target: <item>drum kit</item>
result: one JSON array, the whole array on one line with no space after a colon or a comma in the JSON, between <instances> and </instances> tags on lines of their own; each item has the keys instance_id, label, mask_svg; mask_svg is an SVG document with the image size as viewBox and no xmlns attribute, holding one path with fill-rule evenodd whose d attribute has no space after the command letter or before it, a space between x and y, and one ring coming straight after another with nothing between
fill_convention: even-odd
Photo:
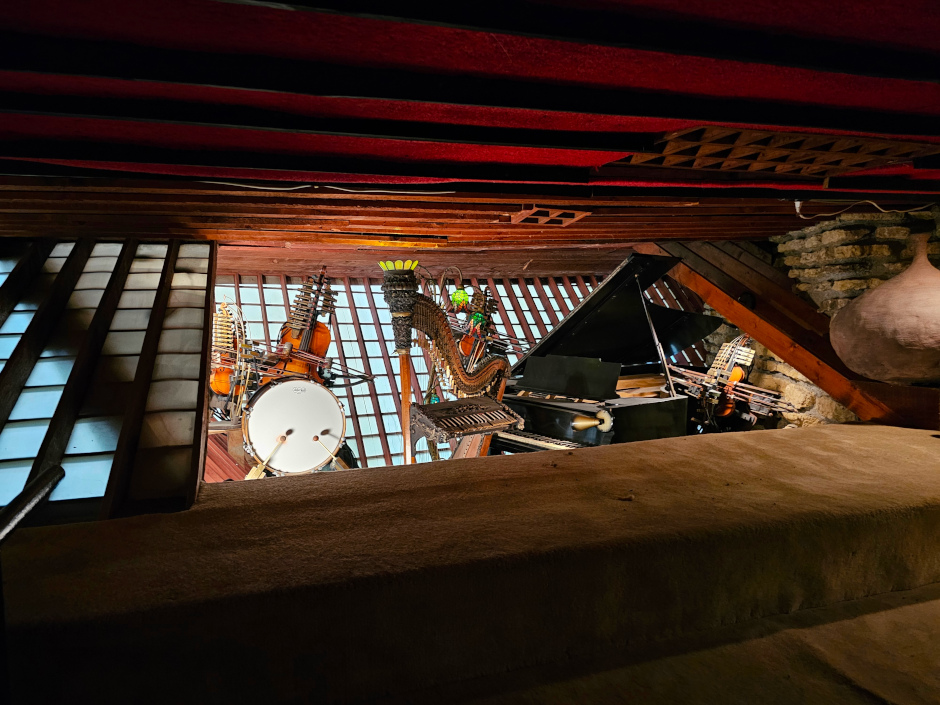
<instances>
[{"instance_id":1,"label":"drum kit","mask_svg":"<svg viewBox=\"0 0 940 705\"><path fill-rule=\"evenodd\" d=\"M228 301L218 304L214 320L210 383L214 419L210 422L210 433L226 433L229 437L229 454L243 466L254 463L246 472L245 479L302 474L357 467L356 459L345 442L346 418L343 404L329 388L372 382L372 376L350 369L326 356L330 343L329 327L316 319L332 315L336 301L323 268L317 278L308 277L295 296L288 319L282 326L276 346L248 339L240 309Z\"/></svg>"}]
</instances>

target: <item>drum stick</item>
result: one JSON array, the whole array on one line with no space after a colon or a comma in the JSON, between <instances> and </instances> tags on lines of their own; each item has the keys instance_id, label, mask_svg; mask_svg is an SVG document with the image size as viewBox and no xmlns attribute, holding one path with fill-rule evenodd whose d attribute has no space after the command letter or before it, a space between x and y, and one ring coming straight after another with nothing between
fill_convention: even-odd
<instances>
[{"instance_id":1,"label":"drum stick","mask_svg":"<svg viewBox=\"0 0 940 705\"><path fill-rule=\"evenodd\" d=\"M333 453L329 451L328 447L321 441L319 435L314 435L313 440L320 443L324 448L330 456L331 460L336 460L337 456Z\"/></svg>"},{"instance_id":2,"label":"drum stick","mask_svg":"<svg viewBox=\"0 0 940 705\"><path fill-rule=\"evenodd\" d=\"M287 439L287 435L280 435L275 446L264 460L258 465L252 468L250 472L246 475L245 479L258 479L263 476L264 469L277 450Z\"/></svg>"}]
</instances>

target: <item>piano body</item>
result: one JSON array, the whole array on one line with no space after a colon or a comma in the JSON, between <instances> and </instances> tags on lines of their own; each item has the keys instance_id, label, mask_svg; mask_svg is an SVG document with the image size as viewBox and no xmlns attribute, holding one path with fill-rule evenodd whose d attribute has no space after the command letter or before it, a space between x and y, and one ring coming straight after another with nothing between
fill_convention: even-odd
<instances>
[{"instance_id":1,"label":"piano body","mask_svg":"<svg viewBox=\"0 0 940 705\"><path fill-rule=\"evenodd\" d=\"M626 260L555 328L512 367L503 402L524 420L523 430L504 430L495 435L491 451L520 452L602 445L685 435L688 422L687 397L676 392L668 376L667 359L707 336L721 325L720 318L660 307L645 300L642 293L677 264L679 259L635 254Z\"/></svg>"}]
</instances>

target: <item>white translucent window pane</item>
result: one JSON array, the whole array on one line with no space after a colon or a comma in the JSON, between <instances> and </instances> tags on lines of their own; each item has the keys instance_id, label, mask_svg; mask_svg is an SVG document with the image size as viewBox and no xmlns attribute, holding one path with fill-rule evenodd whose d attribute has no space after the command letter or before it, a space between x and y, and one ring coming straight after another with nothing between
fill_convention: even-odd
<instances>
[{"instance_id":1,"label":"white translucent window pane","mask_svg":"<svg viewBox=\"0 0 940 705\"><path fill-rule=\"evenodd\" d=\"M145 331L149 322L151 309L124 309L116 311L112 319L110 329L112 331Z\"/></svg>"},{"instance_id":2,"label":"white translucent window pane","mask_svg":"<svg viewBox=\"0 0 940 705\"><path fill-rule=\"evenodd\" d=\"M239 296L242 304L260 304L260 295L256 286L247 286L243 284L239 289ZM244 281L245 277L242 278Z\"/></svg>"},{"instance_id":3,"label":"white translucent window pane","mask_svg":"<svg viewBox=\"0 0 940 705\"><path fill-rule=\"evenodd\" d=\"M159 412L145 414L140 439L140 447L146 448L187 445L193 442L195 423L195 412L181 411Z\"/></svg>"},{"instance_id":4,"label":"white translucent window pane","mask_svg":"<svg viewBox=\"0 0 940 705\"><path fill-rule=\"evenodd\" d=\"M161 259L139 258L132 261L129 272L134 273L161 273L164 266L165 260Z\"/></svg>"},{"instance_id":5,"label":"white translucent window pane","mask_svg":"<svg viewBox=\"0 0 940 705\"><path fill-rule=\"evenodd\" d=\"M161 275L158 273L136 273L127 275L125 286L125 290L136 290L157 289Z\"/></svg>"},{"instance_id":6,"label":"white translucent window pane","mask_svg":"<svg viewBox=\"0 0 940 705\"><path fill-rule=\"evenodd\" d=\"M202 329L204 321L204 308L169 308L166 313L163 323L163 329Z\"/></svg>"},{"instance_id":7,"label":"white translucent window pane","mask_svg":"<svg viewBox=\"0 0 940 705\"><path fill-rule=\"evenodd\" d=\"M25 387L38 387L56 385L64 385L67 381L74 362L74 358L49 358L47 359L40 359L34 366L26 383Z\"/></svg>"},{"instance_id":8,"label":"white translucent window pane","mask_svg":"<svg viewBox=\"0 0 940 705\"><path fill-rule=\"evenodd\" d=\"M377 392L380 394L390 394L393 388L387 375L380 375L373 381Z\"/></svg>"},{"instance_id":9,"label":"white translucent window pane","mask_svg":"<svg viewBox=\"0 0 940 705\"><path fill-rule=\"evenodd\" d=\"M262 317L262 310L260 305L247 305L243 303L241 310L243 317L247 320L257 322L261 321Z\"/></svg>"},{"instance_id":10,"label":"white translucent window pane","mask_svg":"<svg viewBox=\"0 0 940 705\"><path fill-rule=\"evenodd\" d=\"M56 501L104 496L113 460L113 453L93 456L69 457L64 457L61 464L66 474L50 496L50 501Z\"/></svg>"},{"instance_id":11,"label":"white translucent window pane","mask_svg":"<svg viewBox=\"0 0 940 705\"><path fill-rule=\"evenodd\" d=\"M235 290L233 286L217 286L215 288L215 298L216 302L220 302L224 301L230 303L235 303Z\"/></svg>"},{"instance_id":12,"label":"white translucent window pane","mask_svg":"<svg viewBox=\"0 0 940 705\"><path fill-rule=\"evenodd\" d=\"M117 257L121 252L123 245L122 243L97 243L92 250L92 257Z\"/></svg>"},{"instance_id":13,"label":"white translucent window pane","mask_svg":"<svg viewBox=\"0 0 940 705\"><path fill-rule=\"evenodd\" d=\"M58 385L56 386L28 388L22 391L10 415L10 420L47 419L51 419L61 396L64 386Z\"/></svg>"},{"instance_id":14,"label":"white translucent window pane","mask_svg":"<svg viewBox=\"0 0 940 705\"><path fill-rule=\"evenodd\" d=\"M56 257L67 258L72 252L76 244L73 240L68 242L62 242L55 245L50 253L50 257Z\"/></svg>"},{"instance_id":15,"label":"white translucent window pane","mask_svg":"<svg viewBox=\"0 0 940 705\"><path fill-rule=\"evenodd\" d=\"M204 307L206 304L206 292L193 289L180 289L171 291L168 302L168 306L173 307Z\"/></svg>"},{"instance_id":16,"label":"white translucent window pane","mask_svg":"<svg viewBox=\"0 0 940 705\"><path fill-rule=\"evenodd\" d=\"M390 449L390 453L403 453L403 438L401 434L390 434L387 439Z\"/></svg>"},{"instance_id":17,"label":"white translucent window pane","mask_svg":"<svg viewBox=\"0 0 940 705\"><path fill-rule=\"evenodd\" d=\"M136 355L140 353L145 335L145 331L117 331L115 332L109 332L102 349L102 354L107 355Z\"/></svg>"},{"instance_id":18,"label":"white translucent window pane","mask_svg":"<svg viewBox=\"0 0 940 705\"><path fill-rule=\"evenodd\" d=\"M199 243L180 244L178 255L179 258L208 258L210 253L211 246L209 244Z\"/></svg>"},{"instance_id":19,"label":"white translucent window pane","mask_svg":"<svg viewBox=\"0 0 940 705\"><path fill-rule=\"evenodd\" d=\"M34 315L34 311L15 311L10 313L0 328L0 335L9 334L22 334L27 328Z\"/></svg>"},{"instance_id":20,"label":"white translucent window pane","mask_svg":"<svg viewBox=\"0 0 940 705\"><path fill-rule=\"evenodd\" d=\"M267 304L272 305L279 305L283 311L284 298L283 292L280 286L266 286L264 288L264 299Z\"/></svg>"},{"instance_id":21,"label":"white translucent window pane","mask_svg":"<svg viewBox=\"0 0 940 705\"><path fill-rule=\"evenodd\" d=\"M154 306L156 291L150 290L139 290L137 291L124 291L122 294L118 304L118 309L139 309L143 308L150 309Z\"/></svg>"},{"instance_id":22,"label":"white translucent window pane","mask_svg":"<svg viewBox=\"0 0 940 705\"><path fill-rule=\"evenodd\" d=\"M13 334L11 335L0 335L0 359L5 360L9 359L9 358L19 341L21 336L17 334Z\"/></svg>"},{"instance_id":23,"label":"white translucent window pane","mask_svg":"<svg viewBox=\"0 0 940 705\"><path fill-rule=\"evenodd\" d=\"M32 459L17 461L0 463L0 505L7 505L11 501L23 490L32 465Z\"/></svg>"},{"instance_id":24,"label":"white translucent window pane","mask_svg":"<svg viewBox=\"0 0 940 705\"><path fill-rule=\"evenodd\" d=\"M360 414L359 419L361 432L365 435L368 434L378 434L378 429L375 417L370 415L369 416L361 415Z\"/></svg>"},{"instance_id":25,"label":"white translucent window pane","mask_svg":"<svg viewBox=\"0 0 940 705\"><path fill-rule=\"evenodd\" d=\"M76 290L97 289L104 289L107 285L111 275L110 273L102 272L82 273L75 287Z\"/></svg>"},{"instance_id":26,"label":"white translucent window pane","mask_svg":"<svg viewBox=\"0 0 940 705\"><path fill-rule=\"evenodd\" d=\"M68 258L64 257L51 256L46 259L43 265L42 271L46 273L56 273L60 271Z\"/></svg>"},{"instance_id":27,"label":"white translucent window pane","mask_svg":"<svg viewBox=\"0 0 940 705\"><path fill-rule=\"evenodd\" d=\"M374 457L383 457L384 454L381 441L377 436L367 437L364 436L362 440L367 456ZM363 428L363 433L366 433Z\"/></svg>"},{"instance_id":28,"label":"white translucent window pane","mask_svg":"<svg viewBox=\"0 0 940 705\"><path fill-rule=\"evenodd\" d=\"M13 271L13 270L20 260L20 258L16 257L6 257L0 256L0 273L5 274Z\"/></svg>"},{"instance_id":29,"label":"white translucent window pane","mask_svg":"<svg viewBox=\"0 0 940 705\"><path fill-rule=\"evenodd\" d=\"M202 358L200 354L158 354L156 358L153 374L153 380L176 379L198 380L200 372Z\"/></svg>"},{"instance_id":30,"label":"white translucent window pane","mask_svg":"<svg viewBox=\"0 0 940 705\"><path fill-rule=\"evenodd\" d=\"M96 312L95 309L76 309L69 312L71 325L76 327L81 330L87 330ZM68 346L70 350L72 346Z\"/></svg>"},{"instance_id":31,"label":"white translucent window pane","mask_svg":"<svg viewBox=\"0 0 940 705\"><path fill-rule=\"evenodd\" d=\"M205 289L208 283L208 279L206 274L182 272L177 272L173 274L171 286L175 289Z\"/></svg>"},{"instance_id":32,"label":"white translucent window pane","mask_svg":"<svg viewBox=\"0 0 940 705\"><path fill-rule=\"evenodd\" d=\"M165 258L169 247L165 244L140 244L137 249L136 256L139 257Z\"/></svg>"},{"instance_id":33,"label":"white translucent window pane","mask_svg":"<svg viewBox=\"0 0 940 705\"><path fill-rule=\"evenodd\" d=\"M78 419L73 428L66 450L66 454L84 454L112 452L116 449L121 428L123 417L119 416L112 416L108 417L93 417Z\"/></svg>"},{"instance_id":34,"label":"white translucent window pane","mask_svg":"<svg viewBox=\"0 0 940 705\"><path fill-rule=\"evenodd\" d=\"M74 291L70 297L67 305L68 309L97 308L103 295L104 291L100 289L88 289L90 290Z\"/></svg>"},{"instance_id":35,"label":"white translucent window pane","mask_svg":"<svg viewBox=\"0 0 940 705\"><path fill-rule=\"evenodd\" d=\"M202 258L181 258L176 259L175 272L198 273L206 274L208 270L208 259Z\"/></svg>"},{"instance_id":36,"label":"white translucent window pane","mask_svg":"<svg viewBox=\"0 0 940 705\"><path fill-rule=\"evenodd\" d=\"M46 420L10 421L0 431L0 460L31 459L35 458L49 425L50 421Z\"/></svg>"},{"instance_id":37,"label":"white translucent window pane","mask_svg":"<svg viewBox=\"0 0 940 705\"><path fill-rule=\"evenodd\" d=\"M102 357L99 364L105 376L117 382L126 382L133 381L139 359L138 355L122 356L107 355Z\"/></svg>"},{"instance_id":38,"label":"white translucent window pane","mask_svg":"<svg viewBox=\"0 0 940 705\"><path fill-rule=\"evenodd\" d=\"M266 314L269 322L283 322L287 320L287 310L282 306L274 305L266 306Z\"/></svg>"},{"instance_id":39,"label":"white translucent window pane","mask_svg":"<svg viewBox=\"0 0 940 705\"><path fill-rule=\"evenodd\" d=\"M164 330L161 335L158 345L158 352L163 353L194 353L202 351L202 331L189 329L175 329L171 330Z\"/></svg>"},{"instance_id":40,"label":"white translucent window pane","mask_svg":"<svg viewBox=\"0 0 940 705\"><path fill-rule=\"evenodd\" d=\"M88 259L82 272L89 273L104 272L109 273L113 271L117 261L116 257L93 256Z\"/></svg>"},{"instance_id":41,"label":"white translucent window pane","mask_svg":"<svg viewBox=\"0 0 940 705\"><path fill-rule=\"evenodd\" d=\"M146 411L181 410L196 409L199 394L199 381L183 380L164 380L153 382L150 387L146 404Z\"/></svg>"}]
</instances>

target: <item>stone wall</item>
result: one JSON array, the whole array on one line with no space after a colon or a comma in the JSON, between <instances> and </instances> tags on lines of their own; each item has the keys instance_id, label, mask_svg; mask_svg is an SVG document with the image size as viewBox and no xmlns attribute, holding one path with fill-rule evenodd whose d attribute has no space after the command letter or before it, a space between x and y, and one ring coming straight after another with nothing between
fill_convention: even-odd
<instances>
[{"instance_id":1,"label":"stone wall","mask_svg":"<svg viewBox=\"0 0 940 705\"><path fill-rule=\"evenodd\" d=\"M764 256L793 279L795 291L816 305L821 312L832 316L854 298L901 272L911 263L912 255L908 241L911 230L921 231L933 225L933 217L929 212L906 215L892 214L847 214L830 221L819 223L770 239L776 246L777 256ZM786 414L775 424L781 427L790 424L801 426L823 423L840 423L857 420L856 416L763 346L755 343L756 359L749 382L782 394L799 411ZM721 344L741 334L737 328L726 323L705 341L710 363ZM931 239L928 250L933 263L940 266L940 241L935 233ZM769 420L763 425L773 427L775 421Z\"/></svg>"}]
</instances>

